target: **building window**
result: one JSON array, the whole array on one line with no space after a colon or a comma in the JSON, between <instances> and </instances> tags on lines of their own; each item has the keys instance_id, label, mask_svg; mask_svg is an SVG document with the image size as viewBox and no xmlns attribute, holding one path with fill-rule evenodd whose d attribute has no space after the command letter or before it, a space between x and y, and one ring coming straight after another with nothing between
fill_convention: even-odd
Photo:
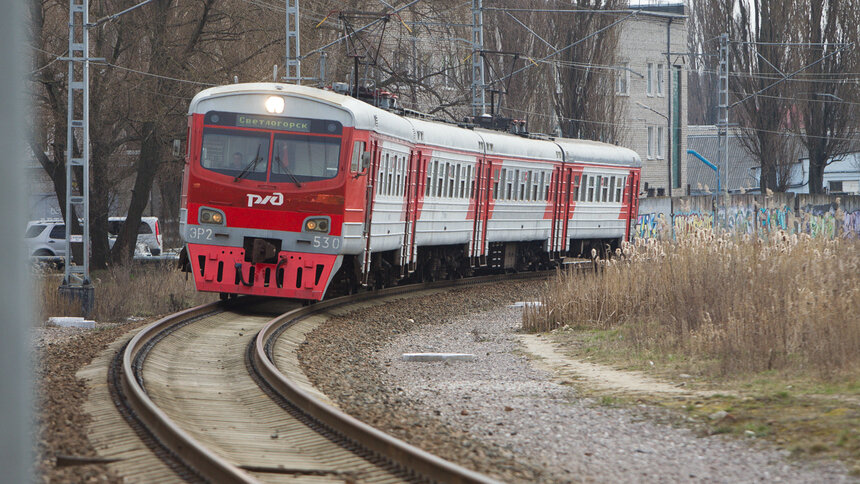
<instances>
[{"instance_id":1,"label":"building window","mask_svg":"<svg viewBox=\"0 0 860 484\"><path fill-rule=\"evenodd\" d=\"M629 63L623 63L616 72L616 93L620 95L629 95Z\"/></svg>"},{"instance_id":2,"label":"building window","mask_svg":"<svg viewBox=\"0 0 860 484\"><path fill-rule=\"evenodd\" d=\"M654 91L653 87L654 73L654 64L650 62L647 65L647 83L646 94L649 96L653 95Z\"/></svg>"},{"instance_id":3,"label":"building window","mask_svg":"<svg viewBox=\"0 0 860 484\"><path fill-rule=\"evenodd\" d=\"M663 156L663 142L662 144L664 129L662 126L657 127L656 142L656 157L662 160Z\"/></svg>"},{"instance_id":4,"label":"building window","mask_svg":"<svg viewBox=\"0 0 860 484\"><path fill-rule=\"evenodd\" d=\"M653 159L654 155L654 130L653 126L647 126L647 159Z\"/></svg>"},{"instance_id":5,"label":"building window","mask_svg":"<svg viewBox=\"0 0 860 484\"><path fill-rule=\"evenodd\" d=\"M664 95L663 84L663 79L664 75L663 64L658 63L656 69L656 95L661 97Z\"/></svg>"}]
</instances>

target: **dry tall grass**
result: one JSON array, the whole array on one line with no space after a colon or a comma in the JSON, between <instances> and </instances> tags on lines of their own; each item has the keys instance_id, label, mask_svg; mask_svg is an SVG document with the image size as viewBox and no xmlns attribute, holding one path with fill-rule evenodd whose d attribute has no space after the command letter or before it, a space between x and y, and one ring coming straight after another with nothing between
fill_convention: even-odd
<instances>
[{"instance_id":1,"label":"dry tall grass","mask_svg":"<svg viewBox=\"0 0 860 484\"><path fill-rule=\"evenodd\" d=\"M101 322L122 321L130 317L148 317L173 312L214 300L218 296L210 293L197 293L192 278L171 265L137 266L119 267L93 273L95 292L95 304L93 318ZM62 281L62 274L41 273L34 276L35 287L33 291L36 306L34 312L37 325L42 323L52 316L80 316L80 305L70 304L67 299L60 297L58 289Z\"/></svg>"},{"instance_id":2,"label":"dry tall grass","mask_svg":"<svg viewBox=\"0 0 860 484\"><path fill-rule=\"evenodd\" d=\"M860 368L860 242L842 239L826 240L781 233L767 241L752 237L740 238L700 231L675 243L639 240L635 245L627 245L612 260L601 263L601 272L588 274L562 273L548 287L541 306L526 311L523 328L529 331L547 331L567 325L576 328L621 330L623 342L635 349L686 355L692 359L716 361L715 367L723 373L775 369L813 369L828 372Z\"/></svg>"}]
</instances>

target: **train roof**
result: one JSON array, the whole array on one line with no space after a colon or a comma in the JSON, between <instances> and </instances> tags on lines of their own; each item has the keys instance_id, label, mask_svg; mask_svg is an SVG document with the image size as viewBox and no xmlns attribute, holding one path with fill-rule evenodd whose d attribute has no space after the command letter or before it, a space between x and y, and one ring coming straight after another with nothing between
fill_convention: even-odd
<instances>
[{"instance_id":1,"label":"train roof","mask_svg":"<svg viewBox=\"0 0 860 484\"><path fill-rule=\"evenodd\" d=\"M299 85L268 82L262 83L247 83L226 85L209 88L198 93L192 100L189 107L189 114L199 113L205 115L204 107L206 101L218 98L252 95L280 95L316 101L340 109L350 115L352 121L344 124L359 129L372 130L398 138L413 139L414 135L409 124L403 122L403 118L390 112L377 108L357 99L330 91ZM269 114L264 111L258 114Z\"/></svg>"},{"instance_id":2,"label":"train roof","mask_svg":"<svg viewBox=\"0 0 860 484\"><path fill-rule=\"evenodd\" d=\"M641 167L641 158L636 152L630 149L610 144L594 141L578 139L562 138L557 138L553 141L559 145L564 152L565 161L572 162L590 163L612 165L618 165L628 167Z\"/></svg>"},{"instance_id":3,"label":"train roof","mask_svg":"<svg viewBox=\"0 0 860 484\"><path fill-rule=\"evenodd\" d=\"M601 142L566 138L544 139L533 139L507 133L479 128L469 129L445 123L401 116L373 106L355 98L331 91L305 86L268 82L225 85L206 89L194 96L189 107L189 114L199 113L203 114L208 100L236 96L280 94L284 96L320 102L341 110L348 114L351 121L343 124L359 129L371 130L416 144L422 144L469 151L486 151L499 156L512 156L548 160L561 160L562 153L565 161L634 167L641 167L641 159L633 150Z\"/></svg>"}]
</instances>

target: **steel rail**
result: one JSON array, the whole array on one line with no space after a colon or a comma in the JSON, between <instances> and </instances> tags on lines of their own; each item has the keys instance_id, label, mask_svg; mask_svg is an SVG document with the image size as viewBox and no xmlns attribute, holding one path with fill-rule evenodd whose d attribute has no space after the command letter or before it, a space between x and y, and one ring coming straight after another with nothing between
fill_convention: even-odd
<instances>
[{"instance_id":1,"label":"steel rail","mask_svg":"<svg viewBox=\"0 0 860 484\"><path fill-rule=\"evenodd\" d=\"M126 347L122 357L122 387L128 406L135 412L136 416L160 443L177 456L184 464L201 477L212 482L227 483L255 483L259 482L236 466L216 454L196 440L176 424L150 399L136 375L134 368L136 357L146 349L157 335L179 324L220 310L224 306L217 301L180 312L166 317L148 326L133 337Z\"/></svg>"},{"instance_id":2,"label":"steel rail","mask_svg":"<svg viewBox=\"0 0 860 484\"><path fill-rule=\"evenodd\" d=\"M488 477L447 461L384 433L314 398L284 377L272 362L266 348L270 338L291 323L330 308L411 292L513 279L540 277L553 271L543 271L499 276L488 276L401 286L332 299L287 312L269 322L256 336L252 355L259 377L277 393L311 418L358 445L391 461L405 469L413 471L431 480L456 483L484 483L497 482ZM222 302L213 302L170 315L147 326L131 339L121 354L120 383L123 403L132 414L132 418L140 422L153 439L171 453L194 474L208 481L223 483L255 483L259 481L242 469L203 445L178 425L150 399L144 387L139 362L159 338L178 326L223 310L226 305ZM263 299L252 297L232 301L227 307Z\"/></svg>"},{"instance_id":3,"label":"steel rail","mask_svg":"<svg viewBox=\"0 0 860 484\"><path fill-rule=\"evenodd\" d=\"M502 280L540 277L554 271L544 271L503 276L488 276L395 287L328 300L288 312L267 323L256 336L252 355L254 366L260 378L283 398L328 428L370 451L389 459L404 468L415 472L432 481L456 483L493 483L497 481L436 456L389 435L315 398L283 375L274 364L270 351L272 338L277 338L283 328L311 315L336 307L363 301L398 295L416 291L492 282Z\"/></svg>"}]
</instances>

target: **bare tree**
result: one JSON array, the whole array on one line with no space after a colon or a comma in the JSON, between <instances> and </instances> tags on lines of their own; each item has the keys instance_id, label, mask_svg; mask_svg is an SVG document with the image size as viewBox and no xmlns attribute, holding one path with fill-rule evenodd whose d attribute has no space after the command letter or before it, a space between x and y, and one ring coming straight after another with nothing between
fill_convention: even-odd
<instances>
[{"instance_id":1,"label":"bare tree","mask_svg":"<svg viewBox=\"0 0 860 484\"><path fill-rule=\"evenodd\" d=\"M557 43L564 46L576 44L563 52L563 59L568 64L560 69L556 79L559 85L554 91L555 110L565 136L611 142L619 142L622 110L614 90L615 71L605 68L615 66L620 29L609 28L598 35L588 37L588 35L606 28L619 18L613 15L590 12L573 15L569 23L556 23ZM584 10L601 9L617 10L627 3L615 0L576 0L576 6Z\"/></svg>"},{"instance_id":2,"label":"bare tree","mask_svg":"<svg viewBox=\"0 0 860 484\"><path fill-rule=\"evenodd\" d=\"M831 160L844 154L849 150L851 140L858 134L857 105L860 100L860 90L856 79L852 79L860 69L860 56L856 50L860 45L860 5L853 1L837 1L825 2L806 0L799 10L803 15L799 20L799 32L801 40L810 44L800 52L800 63L809 67L794 85L799 87L793 91L806 100L798 105L802 122L797 130L807 150L809 158L809 193L824 193L823 176L825 168ZM854 49L843 48L853 42Z\"/></svg>"},{"instance_id":3,"label":"bare tree","mask_svg":"<svg viewBox=\"0 0 860 484\"><path fill-rule=\"evenodd\" d=\"M784 191L788 184L787 169L795 160L786 157L793 152L792 142L794 138L786 135L792 127L790 114L791 102L787 99L790 88L787 83L778 81L796 66L795 50L786 47L781 43L797 41L791 38L792 32L784 26L797 24L794 0L723 0L723 12L736 12L730 26L730 63L732 70L729 80L729 88L740 100L731 110L740 125L742 142L748 151L761 162L760 190Z\"/></svg>"},{"instance_id":4,"label":"bare tree","mask_svg":"<svg viewBox=\"0 0 860 484\"><path fill-rule=\"evenodd\" d=\"M847 74L859 70L856 52L843 48L846 44L858 41L859 7L857 2L845 1L823 2L815 0L692 0L690 47L692 51L717 52L717 47L713 40L719 33L728 32L730 37L730 104L734 103L729 115L740 124L743 145L761 164L760 188L781 191L788 187L792 164L800 157L800 145L805 146L810 158L810 192L823 192L823 172L828 160L846 152L849 140L857 134L856 109L858 86ZM691 89L691 113L697 108L693 98L706 99L695 122L710 121L714 98L709 91L717 89L709 76L716 68L716 58L704 58L699 96Z\"/></svg>"},{"instance_id":5,"label":"bare tree","mask_svg":"<svg viewBox=\"0 0 860 484\"><path fill-rule=\"evenodd\" d=\"M689 0L689 16L687 21L688 33L688 51L693 54L690 58L692 68L688 75L688 124L716 124L718 115L718 41L719 35L728 31L725 15L721 10L720 3L714 0Z\"/></svg>"}]
</instances>

